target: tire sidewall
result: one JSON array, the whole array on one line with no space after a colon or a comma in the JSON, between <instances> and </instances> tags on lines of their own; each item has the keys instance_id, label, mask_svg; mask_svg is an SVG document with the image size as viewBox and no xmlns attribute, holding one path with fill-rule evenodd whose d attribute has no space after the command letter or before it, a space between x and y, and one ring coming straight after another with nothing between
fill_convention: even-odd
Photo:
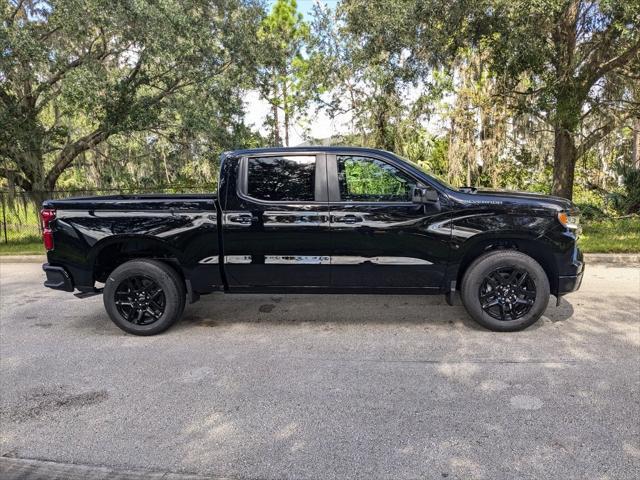
<instances>
[{"instance_id":1,"label":"tire sidewall","mask_svg":"<svg viewBox=\"0 0 640 480\"><path fill-rule=\"evenodd\" d=\"M463 282L462 297L464 305L470 315L480 324L492 330L499 331L514 331L523 329L535 323L544 312L548 304L550 292L548 279L540 264L530 257L520 252L495 252L479 259L472 265L466 273ZM507 268L514 267L525 269L536 286L536 298L530 311L520 319L503 321L494 318L482 309L479 297L479 290L486 276L498 268Z\"/></svg>"},{"instance_id":2,"label":"tire sidewall","mask_svg":"<svg viewBox=\"0 0 640 480\"><path fill-rule=\"evenodd\" d=\"M103 299L106 310L112 320L118 327L127 332L138 335L153 335L164 331L172 325L180 316L184 307L184 299L181 299L180 289L170 274L154 262L140 261L131 261L120 266L110 274L105 284L103 295ZM136 325L125 320L118 311L115 302L115 293L119 285L127 278L133 276L146 276L156 282L162 289L165 296L165 310L159 319L148 325Z\"/></svg>"}]
</instances>

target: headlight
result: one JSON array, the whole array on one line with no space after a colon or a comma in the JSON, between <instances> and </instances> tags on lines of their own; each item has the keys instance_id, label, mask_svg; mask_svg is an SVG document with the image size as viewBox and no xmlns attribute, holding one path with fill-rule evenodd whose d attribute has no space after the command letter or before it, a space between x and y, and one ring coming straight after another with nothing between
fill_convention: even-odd
<instances>
[{"instance_id":1,"label":"headlight","mask_svg":"<svg viewBox=\"0 0 640 480\"><path fill-rule=\"evenodd\" d=\"M580 226L579 227L580 220L578 215L571 215L564 211L558 213L557 217L560 223L564 226L572 230L579 230Z\"/></svg>"}]
</instances>

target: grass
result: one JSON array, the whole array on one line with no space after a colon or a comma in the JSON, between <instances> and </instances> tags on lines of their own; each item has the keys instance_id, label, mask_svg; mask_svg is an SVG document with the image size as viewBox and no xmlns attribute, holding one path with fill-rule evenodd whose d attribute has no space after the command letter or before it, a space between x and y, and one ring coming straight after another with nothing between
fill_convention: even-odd
<instances>
[{"instance_id":1,"label":"grass","mask_svg":"<svg viewBox=\"0 0 640 480\"><path fill-rule=\"evenodd\" d=\"M583 231L579 241L581 249L586 253L640 253L640 216L630 218L583 221ZM20 238L17 232L8 232L9 243L3 243L4 238L0 235L0 255L45 254L39 235L29 233Z\"/></svg>"},{"instance_id":2,"label":"grass","mask_svg":"<svg viewBox=\"0 0 640 480\"><path fill-rule=\"evenodd\" d=\"M584 221L582 235L579 240L579 244L584 253L640 253L640 217L637 216L628 218Z\"/></svg>"},{"instance_id":3,"label":"grass","mask_svg":"<svg viewBox=\"0 0 640 480\"><path fill-rule=\"evenodd\" d=\"M21 255L40 254L44 255L45 251L42 243L40 240L36 241L31 240L27 241L4 243L0 243L0 255Z\"/></svg>"},{"instance_id":4,"label":"grass","mask_svg":"<svg viewBox=\"0 0 640 480\"><path fill-rule=\"evenodd\" d=\"M3 219L6 223L0 231L0 255L21 255L40 254L44 255L45 251L42 243L39 225L39 221L38 209L34 203L29 201L19 201L19 199L15 199L14 203L6 202ZM7 241L5 244L5 228Z\"/></svg>"}]
</instances>

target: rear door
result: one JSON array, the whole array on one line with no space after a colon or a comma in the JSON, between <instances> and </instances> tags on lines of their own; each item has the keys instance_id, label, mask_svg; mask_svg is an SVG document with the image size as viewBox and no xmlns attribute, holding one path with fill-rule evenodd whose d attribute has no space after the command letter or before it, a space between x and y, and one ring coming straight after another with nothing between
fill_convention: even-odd
<instances>
[{"instance_id":1,"label":"rear door","mask_svg":"<svg viewBox=\"0 0 640 480\"><path fill-rule=\"evenodd\" d=\"M327 155L327 167L329 187L329 204L333 246L331 257L332 269L332 286L353 288L434 289L442 286L448 258L450 239L439 226L447 216L442 205L446 203L445 195L438 192L437 201L415 204L412 200L415 187L437 191L431 186L421 182L410 173L403 170L400 164L381 156L354 154L345 153Z\"/></svg>"},{"instance_id":2,"label":"rear door","mask_svg":"<svg viewBox=\"0 0 640 480\"><path fill-rule=\"evenodd\" d=\"M223 216L223 232L226 274L230 286L252 288L260 290L269 287L327 287L330 283L330 253L331 249L326 176L326 159L324 153L277 154L273 153L263 153L238 159L235 191L227 190L226 205Z\"/></svg>"}]
</instances>

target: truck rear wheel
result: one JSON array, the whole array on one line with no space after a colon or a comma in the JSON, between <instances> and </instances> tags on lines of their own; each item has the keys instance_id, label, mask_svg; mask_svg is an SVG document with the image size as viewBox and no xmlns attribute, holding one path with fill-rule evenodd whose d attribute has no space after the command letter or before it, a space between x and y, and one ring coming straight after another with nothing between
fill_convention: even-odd
<instances>
[{"instance_id":1,"label":"truck rear wheel","mask_svg":"<svg viewBox=\"0 0 640 480\"><path fill-rule=\"evenodd\" d=\"M176 322L181 316L185 306L186 294L184 282L178 273L167 264L156 260L140 259L126 262L115 269L109 276L105 284L103 295L104 305L112 321L120 328L129 333L146 336L163 332Z\"/></svg>"},{"instance_id":2,"label":"truck rear wheel","mask_svg":"<svg viewBox=\"0 0 640 480\"><path fill-rule=\"evenodd\" d=\"M500 250L486 253L475 260L466 271L462 283L461 294L463 303L467 311L475 321L493 331L514 331L521 330L535 323L544 312L548 304L550 293L549 282L545 272L538 262L524 253L511 250Z\"/></svg>"}]
</instances>

